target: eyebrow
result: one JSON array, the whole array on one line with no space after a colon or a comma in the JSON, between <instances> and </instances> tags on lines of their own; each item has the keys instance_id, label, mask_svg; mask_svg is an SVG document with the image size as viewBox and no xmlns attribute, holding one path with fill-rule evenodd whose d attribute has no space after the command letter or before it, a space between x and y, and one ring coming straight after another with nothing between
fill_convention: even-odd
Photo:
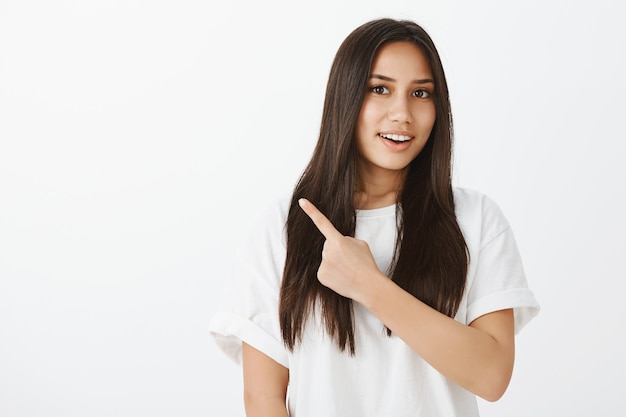
<instances>
[{"instance_id":1,"label":"eyebrow","mask_svg":"<svg viewBox=\"0 0 626 417\"><path fill-rule=\"evenodd\" d=\"M390 77L378 74L371 74L370 79L374 78L377 79L390 82L395 82L396 80ZM430 83L434 84L434 82L432 79L428 78L429 79L419 79L413 80L413 83L418 84L423 84Z\"/></svg>"}]
</instances>

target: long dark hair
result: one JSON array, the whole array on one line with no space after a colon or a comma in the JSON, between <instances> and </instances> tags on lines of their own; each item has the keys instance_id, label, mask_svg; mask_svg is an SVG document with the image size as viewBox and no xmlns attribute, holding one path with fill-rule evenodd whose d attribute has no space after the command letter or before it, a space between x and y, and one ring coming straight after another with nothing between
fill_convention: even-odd
<instances>
[{"instance_id":1,"label":"long dark hair","mask_svg":"<svg viewBox=\"0 0 626 417\"><path fill-rule=\"evenodd\" d=\"M355 351L354 316L351 300L338 294L319 283L317 273L320 264L324 237L298 205L298 199L305 197L315 204L343 235L354 236L356 220L354 197L358 184L357 162L358 154L355 142L355 128L365 94L373 60L381 46L398 40L415 43L427 57L434 79L434 96L436 119L426 146L411 163L398 199L398 235L390 276L398 285L430 306L451 317L457 312L464 290L468 261L467 247L455 215L451 182L452 122L447 84L439 55L429 35L416 23L404 20L378 19L361 25L346 38L338 50L329 75L319 137L311 159L295 187L287 220L287 250L279 303L279 319L284 343L291 350L302 340L304 326L311 313L318 307L326 330L343 352L347 347L352 355Z\"/></svg>"}]
</instances>

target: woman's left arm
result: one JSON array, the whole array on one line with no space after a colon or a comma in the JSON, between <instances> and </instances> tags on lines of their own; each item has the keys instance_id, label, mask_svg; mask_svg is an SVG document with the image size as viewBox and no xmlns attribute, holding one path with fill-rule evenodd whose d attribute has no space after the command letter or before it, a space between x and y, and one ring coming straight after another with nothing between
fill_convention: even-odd
<instances>
[{"instance_id":1,"label":"woman's left arm","mask_svg":"<svg viewBox=\"0 0 626 417\"><path fill-rule=\"evenodd\" d=\"M361 303L375 315L391 330L432 366L448 378L464 388L489 401L496 401L503 395L509 383L513 369L515 348L513 311L509 309L494 312L481 316L467 326L443 314L420 301L383 275L377 278L370 278L369 288L363 290L354 300Z\"/></svg>"},{"instance_id":2,"label":"woman's left arm","mask_svg":"<svg viewBox=\"0 0 626 417\"><path fill-rule=\"evenodd\" d=\"M341 235L332 224L313 204L303 199L299 204L326 238L318 278L322 284L342 295L361 303L383 322L387 327L432 366L448 378L464 388L489 401L495 401L503 395L510 381L514 360L514 324L513 311L509 309L494 312L481 316L468 325L462 324L432 308L407 292L379 271L366 242Z\"/></svg>"}]
</instances>

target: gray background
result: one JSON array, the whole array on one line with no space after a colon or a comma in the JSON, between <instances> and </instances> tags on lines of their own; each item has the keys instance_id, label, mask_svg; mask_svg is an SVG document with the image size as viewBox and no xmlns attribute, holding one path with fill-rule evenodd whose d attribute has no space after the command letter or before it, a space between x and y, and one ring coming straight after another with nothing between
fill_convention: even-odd
<instances>
[{"instance_id":1,"label":"gray background","mask_svg":"<svg viewBox=\"0 0 626 417\"><path fill-rule=\"evenodd\" d=\"M483 416L619 415L626 406L622 377L626 372L624 332L624 197L626 33L617 1L336 1L299 3L284 1L55 1L1 0L0 5L0 416L243 416L240 370L217 351L206 331L237 242L258 208L291 188L313 149L317 135L326 80L335 51L347 33L366 20L384 16L414 19L429 31L440 50L448 76L456 127L455 184L484 191L499 203L515 230L531 286L544 309L519 335L516 368L508 393L496 404L480 402Z\"/></svg>"}]
</instances>

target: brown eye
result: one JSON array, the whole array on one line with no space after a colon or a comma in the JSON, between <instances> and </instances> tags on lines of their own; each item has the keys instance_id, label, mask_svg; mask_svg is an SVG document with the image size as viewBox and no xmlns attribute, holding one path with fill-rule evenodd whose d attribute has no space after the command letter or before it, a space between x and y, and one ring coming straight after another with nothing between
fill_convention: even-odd
<instances>
[{"instance_id":1,"label":"brown eye","mask_svg":"<svg viewBox=\"0 0 626 417\"><path fill-rule=\"evenodd\" d=\"M428 91L421 89L414 91L413 96L419 98L426 98L430 97L430 93Z\"/></svg>"},{"instance_id":2,"label":"brown eye","mask_svg":"<svg viewBox=\"0 0 626 417\"><path fill-rule=\"evenodd\" d=\"M371 91L376 94L386 94L388 93L388 89L386 87L382 86L373 86L372 88L371 86Z\"/></svg>"}]
</instances>

